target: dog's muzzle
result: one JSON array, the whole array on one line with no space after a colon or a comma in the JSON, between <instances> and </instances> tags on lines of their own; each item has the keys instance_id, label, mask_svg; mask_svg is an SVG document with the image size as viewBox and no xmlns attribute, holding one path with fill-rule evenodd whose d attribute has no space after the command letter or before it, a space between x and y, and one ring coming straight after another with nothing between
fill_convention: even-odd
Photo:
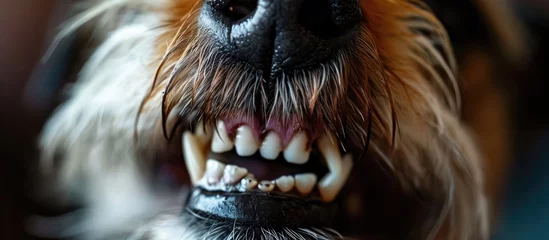
<instances>
[{"instance_id":1,"label":"dog's muzzle","mask_svg":"<svg viewBox=\"0 0 549 240\"><path fill-rule=\"evenodd\" d=\"M300 122L288 123L269 118L259 113L248 113L248 117L242 118L236 113L230 112L217 119L216 126L204 126L198 121L195 128L183 134L183 150L187 167L195 188L187 201L186 212L203 219L214 221L236 222L240 224L268 226L313 226L330 227L337 213L337 197L350 175L353 163L352 154L343 149L337 135L323 126L305 126ZM280 80L280 75L291 75L298 71L309 71L331 61L338 52L355 42L362 18L358 0L209 0L204 3L199 20L199 29L206 39L214 44L216 53L240 63L260 73L258 79L267 83ZM237 79L223 79L216 81L240 81ZM213 114L220 114L213 105ZM290 119L295 116L284 115L283 118Z\"/></svg>"}]
</instances>

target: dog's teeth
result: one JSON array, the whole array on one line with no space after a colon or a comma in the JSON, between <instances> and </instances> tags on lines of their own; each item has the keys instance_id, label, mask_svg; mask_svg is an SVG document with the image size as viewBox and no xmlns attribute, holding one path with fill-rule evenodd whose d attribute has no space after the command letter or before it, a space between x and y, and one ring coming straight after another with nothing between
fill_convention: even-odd
<instances>
[{"instance_id":1,"label":"dog's teeth","mask_svg":"<svg viewBox=\"0 0 549 240\"><path fill-rule=\"evenodd\" d=\"M206 171L205 175L207 183L209 184L213 184L218 183L223 175L226 165L216 160L210 159L209 159L206 164Z\"/></svg>"},{"instance_id":2,"label":"dog's teeth","mask_svg":"<svg viewBox=\"0 0 549 240\"><path fill-rule=\"evenodd\" d=\"M335 173L340 173L342 165L341 160L341 155L334 135L330 133L327 133L320 137L317 142L317 146L319 150L323 156L330 172Z\"/></svg>"},{"instance_id":3,"label":"dog's teeth","mask_svg":"<svg viewBox=\"0 0 549 240\"><path fill-rule=\"evenodd\" d=\"M353 164L351 155L347 155L342 159L335 137L330 133L324 135L318 140L317 145L327 164L329 171L318 183L318 187L322 200L326 202L330 202L333 201L349 177Z\"/></svg>"},{"instance_id":4,"label":"dog's teeth","mask_svg":"<svg viewBox=\"0 0 549 240\"><path fill-rule=\"evenodd\" d=\"M310 149L307 148L308 138L304 132L298 132L292 139L284 151L284 157L288 162L296 164L303 164L307 162L309 158L310 154Z\"/></svg>"},{"instance_id":5,"label":"dog's teeth","mask_svg":"<svg viewBox=\"0 0 549 240\"><path fill-rule=\"evenodd\" d=\"M315 185L317 181L317 177L315 174L309 173L306 173L302 174L296 174L295 177L295 187L299 193L300 192L303 195L307 195L311 192Z\"/></svg>"},{"instance_id":6,"label":"dog's teeth","mask_svg":"<svg viewBox=\"0 0 549 240\"><path fill-rule=\"evenodd\" d=\"M293 176L282 176L275 180L276 185L280 190L280 191L284 193L288 192L294 188L295 181Z\"/></svg>"},{"instance_id":7,"label":"dog's teeth","mask_svg":"<svg viewBox=\"0 0 549 240\"><path fill-rule=\"evenodd\" d=\"M203 177L205 170L206 160L208 151L210 146L211 134L212 131L204 131L204 127L201 123L197 123L196 130L195 134L189 131L185 131L182 137L182 147L186 166L190 175L191 181L194 185L198 184L199 180Z\"/></svg>"},{"instance_id":8,"label":"dog's teeth","mask_svg":"<svg viewBox=\"0 0 549 240\"><path fill-rule=\"evenodd\" d=\"M201 151L201 147L193 134L189 130L183 134L183 146L186 166L188 170L191 180L195 185L204 173L205 163L203 163L205 156Z\"/></svg>"},{"instance_id":9,"label":"dog's teeth","mask_svg":"<svg viewBox=\"0 0 549 240\"><path fill-rule=\"evenodd\" d=\"M241 180L241 184L244 188L244 189L248 190L252 189L257 186L258 183L257 180L250 178L246 177Z\"/></svg>"},{"instance_id":10,"label":"dog's teeth","mask_svg":"<svg viewBox=\"0 0 549 240\"><path fill-rule=\"evenodd\" d=\"M223 175L223 182L226 184L234 184L236 183L244 177L245 177L248 172L248 170L234 165L227 165L224 170Z\"/></svg>"},{"instance_id":11,"label":"dog's teeth","mask_svg":"<svg viewBox=\"0 0 549 240\"><path fill-rule=\"evenodd\" d=\"M235 141L235 145L236 151L239 156L243 156L245 157L253 155L258 149L258 145L253 133L252 129L248 126L244 125L238 128L236 137Z\"/></svg>"},{"instance_id":12,"label":"dog's teeth","mask_svg":"<svg viewBox=\"0 0 549 240\"><path fill-rule=\"evenodd\" d=\"M281 149L281 140L278 134L274 132L269 132L262 143L261 147L260 148L260 153L262 157L269 160L273 160L277 158L280 153Z\"/></svg>"},{"instance_id":13,"label":"dog's teeth","mask_svg":"<svg viewBox=\"0 0 549 240\"><path fill-rule=\"evenodd\" d=\"M273 181L269 181L263 180L258 185L258 187L261 191L266 192L270 192L274 190L275 184Z\"/></svg>"},{"instance_id":14,"label":"dog's teeth","mask_svg":"<svg viewBox=\"0 0 549 240\"><path fill-rule=\"evenodd\" d=\"M232 150L234 146L233 142L231 140L228 135L227 130L224 123L222 121L218 121L217 126L217 131L213 134L213 138L211 146L211 151L215 153L223 153Z\"/></svg>"},{"instance_id":15,"label":"dog's teeth","mask_svg":"<svg viewBox=\"0 0 549 240\"><path fill-rule=\"evenodd\" d=\"M210 129L206 129L203 123L204 122L199 122L195 125L194 130L194 135L200 140L202 144L210 144L210 143L212 139L213 132L211 128Z\"/></svg>"},{"instance_id":16,"label":"dog's teeth","mask_svg":"<svg viewBox=\"0 0 549 240\"><path fill-rule=\"evenodd\" d=\"M347 180L351 172L353 164L351 155L348 154L343 157L341 171L338 173L330 172L323 177L318 183L318 187L322 200L326 202L330 202L334 200L339 193L343 186Z\"/></svg>"}]
</instances>

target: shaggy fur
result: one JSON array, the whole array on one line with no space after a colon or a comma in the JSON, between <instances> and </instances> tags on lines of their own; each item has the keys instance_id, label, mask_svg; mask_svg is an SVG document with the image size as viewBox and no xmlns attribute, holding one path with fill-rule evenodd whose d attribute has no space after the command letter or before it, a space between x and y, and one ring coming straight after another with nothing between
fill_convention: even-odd
<instances>
[{"instance_id":1,"label":"shaggy fur","mask_svg":"<svg viewBox=\"0 0 549 240\"><path fill-rule=\"evenodd\" d=\"M161 240L182 239L197 239L220 240L228 239L241 240L253 239L270 240L296 239L307 240L326 240L345 239L335 231L330 229L325 229L313 228L309 229L305 228L281 228L277 229L268 227L258 228L234 225L195 221L186 221L181 219L180 212L173 212L173 213L163 214L159 216L154 220L136 231L129 239L147 239Z\"/></svg>"},{"instance_id":2,"label":"shaggy fur","mask_svg":"<svg viewBox=\"0 0 549 240\"><path fill-rule=\"evenodd\" d=\"M151 171L155 154L166 150L169 140L198 121L210 124L223 117L247 118L256 113L266 125L272 119L280 120L286 125L295 124L307 132L320 128L337 133L344 149L355 154L355 175L367 170L364 164L375 159L388 176L397 182L403 195L420 196L429 206L428 214L422 215L405 236L416 239L487 239L486 210L479 157L473 141L459 119L459 92L455 74L456 68L448 38L442 26L422 2L414 0L360 0L364 18L361 24L359 41L350 43L331 60L311 70L301 70L284 73L276 79L274 86L265 86L260 73L221 54L196 24L201 2L192 0L105 0L98 1L66 27L60 37L86 24L103 33L97 36L100 44L83 69L68 101L61 106L46 126L41 141L44 168L58 176L61 189L76 196L89 207L83 231L89 238L105 238L137 227L145 220L164 209L156 200L160 194L152 187ZM190 234L179 239L192 239L191 235L203 236L199 226L174 220L175 227L138 233L151 239L164 239L161 234ZM311 229L271 231L265 228L264 232L282 235L264 239L304 239L299 237L325 234ZM220 239L241 239L246 230L232 226L232 232L220 232ZM159 229L153 224L143 227Z\"/></svg>"}]
</instances>

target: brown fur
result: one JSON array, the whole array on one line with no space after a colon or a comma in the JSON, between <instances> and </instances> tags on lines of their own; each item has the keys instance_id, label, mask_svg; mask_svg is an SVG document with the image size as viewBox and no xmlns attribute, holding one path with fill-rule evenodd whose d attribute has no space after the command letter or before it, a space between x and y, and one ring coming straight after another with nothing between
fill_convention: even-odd
<instances>
[{"instance_id":1,"label":"brown fur","mask_svg":"<svg viewBox=\"0 0 549 240\"><path fill-rule=\"evenodd\" d=\"M476 0L472 2L481 14L483 20L490 30L489 39L486 39L490 47L473 42L462 51L460 62L460 75L462 79L463 119L466 125L470 127L479 144L480 151L484 161L485 188L490 210L490 225L495 226L498 221L498 217L507 182L509 170L514 153L513 115L516 110L513 101L515 80L519 80L513 75L525 67L531 54L531 50L527 42L528 33L520 20L512 10L509 3L505 1L483 0Z\"/></svg>"}]
</instances>

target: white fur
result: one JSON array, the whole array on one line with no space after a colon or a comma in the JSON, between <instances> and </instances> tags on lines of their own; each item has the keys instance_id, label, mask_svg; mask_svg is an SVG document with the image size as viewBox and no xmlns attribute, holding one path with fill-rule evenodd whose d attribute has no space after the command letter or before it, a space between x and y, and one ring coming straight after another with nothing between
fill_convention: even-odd
<instances>
[{"instance_id":1,"label":"white fur","mask_svg":"<svg viewBox=\"0 0 549 240\"><path fill-rule=\"evenodd\" d=\"M73 89L69 100L60 107L46 125L40 141L42 152L42 168L56 174L61 189L52 194L64 194L64 197L78 200L86 205L84 222L72 224L62 235L83 235L89 239L101 239L123 231L136 229L142 221L160 211L157 193L153 194L149 185L147 169L141 162L147 157L138 154L134 140L135 120L141 102L151 85L157 59L154 52L157 38L161 31L155 30L160 23L159 17L151 14L141 13L124 22L118 22L119 26L111 32L106 29L98 29L107 38L95 51L83 68ZM93 19L100 19L101 14L107 14L111 11L118 11L133 4L139 4L155 2L147 0L104 0L80 15L62 31L60 36L66 35ZM139 125L146 128L151 126Z\"/></svg>"},{"instance_id":2,"label":"white fur","mask_svg":"<svg viewBox=\"0 0 549 240\"><path fill-rule=\"evenodd\" d=\"M177 212L173 214L163 214L159 216L149 223L138 229L129 239L132 240L141 240L145 239L164 240L173 240L200 239L195 232L190 230L182 220L179 213Z\"/></svg>"}]
</instances>

